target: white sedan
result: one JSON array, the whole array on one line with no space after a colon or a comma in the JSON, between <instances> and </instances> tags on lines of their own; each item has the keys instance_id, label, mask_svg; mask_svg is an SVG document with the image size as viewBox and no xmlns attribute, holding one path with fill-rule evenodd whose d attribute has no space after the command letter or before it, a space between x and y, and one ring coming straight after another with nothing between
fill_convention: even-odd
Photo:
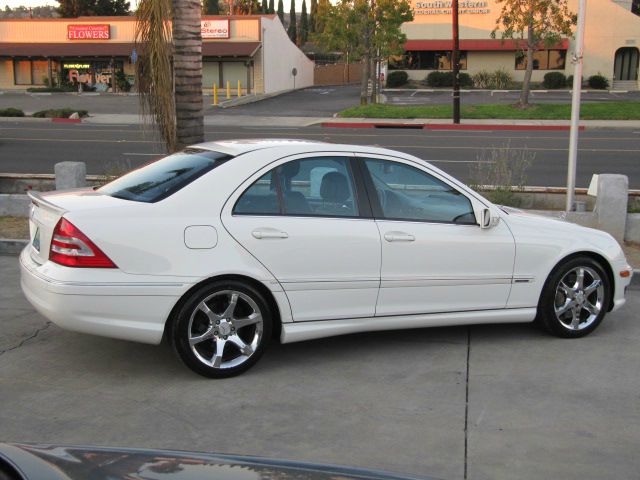
<instances>
[{"instance_id":1,"label":"white sedan","mask_svg":"<svg viewBox=\"0 0 640 480\"><path fill-rule=\"evenodd\" d=\"M225 377L241 373L255 364L273 337L284 343L358 332L437 326L536 321L552 334L573 339L591 333L607 313L623 305L632 272L618 243L607 233L494 205L474 191L420 158L380 148L288 140L241 140L199 144L131 172L101 188L32 194L31 243L20 255L22 289L38 312L65 329L158 345L164 337L172 343L187 367L208 377Z\"/></svg>"}]
</instances>

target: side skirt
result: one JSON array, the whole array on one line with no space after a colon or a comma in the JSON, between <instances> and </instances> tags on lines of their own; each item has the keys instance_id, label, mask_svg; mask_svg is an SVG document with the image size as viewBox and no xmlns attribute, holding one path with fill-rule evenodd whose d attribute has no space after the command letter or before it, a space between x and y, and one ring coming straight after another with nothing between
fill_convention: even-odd
<instances>
[{"instance_id":1,"label":"side skirt","mask_svg":"<svg viewBox=\"0 0 640 480\"><path fill-rule=\"evenodd\" d=\"M516 309L509 309L412 315L402 316L393 316L302 322L282 323L281 342L288 343L361 332L448 326L501 323L524 323L534 321L536 314L536 308L520 308Z\"/></svg>"}]
</instances>

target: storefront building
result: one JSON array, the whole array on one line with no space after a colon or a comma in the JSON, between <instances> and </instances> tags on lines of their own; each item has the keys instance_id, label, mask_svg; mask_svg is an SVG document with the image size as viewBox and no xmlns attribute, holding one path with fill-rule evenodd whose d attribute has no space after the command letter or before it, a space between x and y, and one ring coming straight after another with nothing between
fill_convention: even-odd
<instances>
[{"instance_id":1,"label":"storefront building","mask_svg":"<svg viewBox=\"0 0 640 480\"><path fill-rule=\"evenodd\" d=\"M139 53L134 42L135 17L81 17L73 19L0 19L0 90L23 89L48 85L82 86L97 91L123 91L135 82L135 66ZM201 24L203 40L203 90L210 91L216 85L223 88L229 83L235 92L240 81L242 93L269 93L312 85L314 64L289 39L277 15L255 15L251 16L204 17Z\"/></svg>"},{"instance_id":2,"label":"storefront building","mask_svg":"<svg viewBox=\"0 0 640 480\"><path fill-rule=\"evenodd\" d=\"M587 3L583 73L585 79L592 75L601 74L609 79L610 85L631 89L638 89L638 74L640 39L640 17L631 12L631 1L593 0ZM490 38L503 5L491 0L459 0L459 11L461 64L462 71L472 75L480 71L492 72L498 69L509 71L515 81L523 81L526 62L519 42L512 40L502 40L498 31L495 39ZM401 26L407 37L404 55L391 59L388 66L388 70L406 70L412 80L424 80L428 73L435 70L451 70L452 33L451 24L451 0L412 0L414 11L414 20ZM574 50L573 39L566 38L550 48L542 48L535 53L532 82L540 82L548 71L559 71L568 76L573 74L572 54ZM569 8L577 13L578 0L569 0Z\"/></svg>"}]
</instances>

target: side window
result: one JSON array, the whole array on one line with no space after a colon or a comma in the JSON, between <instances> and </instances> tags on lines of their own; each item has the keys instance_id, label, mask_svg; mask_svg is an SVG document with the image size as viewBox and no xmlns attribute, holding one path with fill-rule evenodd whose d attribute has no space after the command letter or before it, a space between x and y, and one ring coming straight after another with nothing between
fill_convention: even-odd
<instances>
[{"instance_id":1,"label":"side window","mask_svg":"<svg viewBox=\"0 0 640 480\"><path fill-rule=\"evenodd\" d=\"M233 210L233 214L271 214L309 216L350 217L358 215L354 185L349 166L349 159L341 157L320 157L290 161L277 167L259 179L241 195Z\"/></svg>"},{"instance_id":2,"label":"side window","mask_svg":"<svg viewBox=\"0 0 640 480\"><path fill-rule=\"evenodd\" d=\"M259 179L246 190L238 200L233 210L233 214L278 215L280 211L273 172L270 172Z\"/></svg>"},{"instance_id":3,"label":"side window","mask_svg":"<svg viewBox=\"0 0 640 480\"><path fill-rule=\"evenodd\" d=\"M449 185L423 171L405 164L391 161L374 159L365 159L364 163L372 179L384 218L388 219L465 224L475 224L476 220L471 203L467 197Z\"/></svg>"}]
</instances>

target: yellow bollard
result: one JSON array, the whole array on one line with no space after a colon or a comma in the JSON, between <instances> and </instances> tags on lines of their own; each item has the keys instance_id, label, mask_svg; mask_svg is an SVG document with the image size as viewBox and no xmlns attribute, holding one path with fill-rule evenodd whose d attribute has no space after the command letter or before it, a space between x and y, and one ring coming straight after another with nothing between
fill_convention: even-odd
<instances>
[{"instance_id":1,"label":"yellow bollard","mask_svg":"<svg viewBox=\"0 0 640 480\"><path fill-rule=\"evenodd\" d=\"M230 81L228 80L226 84L226 98L229 99L231 98L231 92Z\"/></svg>"},{"instance_id":2,"label":"yellow bollard","mask_svg":"<svg viewBox=\"0 0 640 480\"><path fill-rule=\"evenodd\" d=\"M216 106L218 105L218 96L217 85L218 84L214 83L213 90L213 105Z\"/></svg>"},{"instance_id":3,"label":"yellow bollard","mask_svg":"<svg viewBox=\"0 0 640 480\"><path fill-rule=\"evenodd\" d=\"M238 80L237 92L237 96L240 97L241 95L241 82L242 81Z\"/></svg>"}]
</instances>

